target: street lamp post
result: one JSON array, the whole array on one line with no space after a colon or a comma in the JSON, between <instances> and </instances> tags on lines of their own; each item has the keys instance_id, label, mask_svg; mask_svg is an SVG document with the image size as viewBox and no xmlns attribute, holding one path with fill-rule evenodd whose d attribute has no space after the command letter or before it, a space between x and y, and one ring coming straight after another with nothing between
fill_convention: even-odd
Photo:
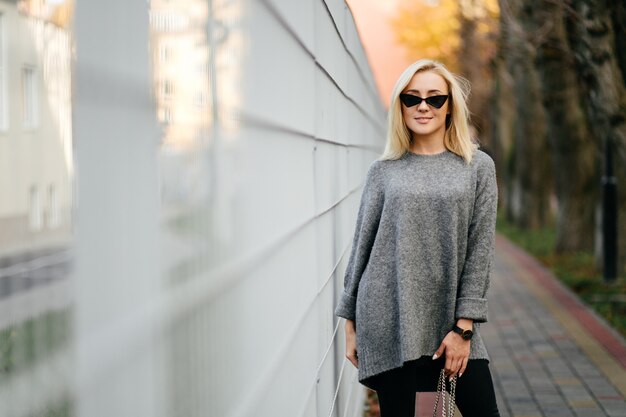
<instances>
[{"instance_id":1,"label":"street lamp post","mask_svg":"<svg viewBox=\"0 0 626 417\"><path fill-rule=\"evenodd\" d=\"M602 177L602 203L603 249L603 277L605 283L610 283L616 281L617 269L617 182L613 174L611 141L609 137L605 138L605 155L604 174Z\"/></svg>"}]
</instances>

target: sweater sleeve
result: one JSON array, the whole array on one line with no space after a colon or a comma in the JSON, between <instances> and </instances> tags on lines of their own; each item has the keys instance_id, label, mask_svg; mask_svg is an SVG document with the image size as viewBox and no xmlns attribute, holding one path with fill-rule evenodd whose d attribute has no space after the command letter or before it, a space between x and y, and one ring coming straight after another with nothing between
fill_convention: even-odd
<instances>
[{"instance_id":1,"label":"sweater sleeve","mask_svg":"<svg viewBox=\"0 0 626 417\"><path fill-rule=\"evenodd\" d=\"M477 174L476 195L472 217L469 227L466 257L458 288L456 304L455 319L467 318L479 323L488 321L487 293L489 287L494 255L495 239L495 231L498 197L495 166L493 160L487 155L486 162L477 167Z\"/></svg>"},{"instance_id":2,"label":"sweater sleeve","mask_svg":"<svg viewBox=\"0 0 626 417\"><path fill-rule=\"evenodd\" d=\"M378 161L374 161L370 166L367 173L358 211L351 252L344 276L344 288L334 315L356 321L356 306L358 286L362 275L368 262L370 254L376 235L381 216L384 198L384 194L381 175L378 169Z\"/></svg>"}]
</instances>

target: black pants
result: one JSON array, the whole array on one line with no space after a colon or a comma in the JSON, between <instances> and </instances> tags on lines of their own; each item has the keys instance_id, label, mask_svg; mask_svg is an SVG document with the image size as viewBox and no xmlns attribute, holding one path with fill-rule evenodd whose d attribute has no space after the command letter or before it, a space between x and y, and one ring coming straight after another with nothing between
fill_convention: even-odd
<instances>
[{"instance_id":1,"label":"black pants","mask_svg":"<svg viewBox=\"0 0 626 417\"><path fill-rule=\"evenodd\" d=\"M403 367L393 369L371 377L364 381L364 385L376 390L380 406L381 417L415 417L415 408L416 392L436 392L440 371L445 365L445 355L435 361L427 355L413 361L405 362ZM455 403L463 417L499 417L494 388L487 359L470 359L462 377L457 377L455 392ZM450 392L450 381L446 378L447 388ZM444 397L439 400L439 408Z\"/></svg>"}]
</instances>

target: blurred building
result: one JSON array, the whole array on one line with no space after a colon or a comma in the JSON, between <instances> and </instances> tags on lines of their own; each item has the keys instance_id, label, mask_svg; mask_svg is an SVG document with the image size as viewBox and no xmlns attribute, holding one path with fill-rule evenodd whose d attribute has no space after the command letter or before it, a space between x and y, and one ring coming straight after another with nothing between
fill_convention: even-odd
<instances>
[{"instance_id":1,"label":"blurred building","mask_svg":"<svg viewBox=\"0 0 626 417\"><path fill-rule=\"evenodd\" d=\"M209 71L209 49L207 36L208 20L208 2L203 0L182 0L178 1L152 0L150 4L150 51L153 81L153 91L156 107L156 117L162 129L160 140L161 160L161 192L163 204L175 211L175 207L192 199L198 200L206 196L207 163L198 160L198 154L208 146L213 113L210 108Z\"/></svg>"},{"instance_id":2,"label":"blurred building","mask_svg":"<svg viewBox=\"0 0 626 417\"><path fill-rule=\"evenodd\" d=\"M43 2L20 2L1 0L0 5L0 193L0 255L34 249L43 246L66 244L71 237L71 218L73 165L71 123L71 40L61 15L50 13L44 16ZM48 7L49 12L56 10Z\"/></svg>"},{"instance_id":3,"label":"blurred building","mask_svg":"<svg viewBox=\"0 0 626 417\"><path fill-rule=\"evenodd\" d=\"M182 0L174 2L166 0L152 0L150 13L151 53L158 118L164 129L163 145L170 148L180 148L191 147L200 140L202 132L210 123L210 116L207 112L209 92L208 79L208 60L207 29L208 3L202 0Z\"/></svg>"},{"instance_id":4,"label":"blurred building","mask_svg":"<svg viewBox=\"0 0 626 417\"><path fill-rule=\"evenodd\" d=\"M343 0L105 0L80 0L73 17L73 2L60 0L0 1L0 102L2 131L0 135L1 250L8 252L72 240L70 279L49 279L66 275L70 267L41 269L41 257L1 269L0 289L39 280L51 283L0 299L0 314L28 318L9 360L22 361L25 352L44 352L6 377L0 395L0 416L69 415L97 417L152 416L332 416L361 414L365 392L358 384L356 369L345 359L342 321L332 314L342 288L365 173L384 145L385 115L351 12ZM56 296L49 290L54 284L68 295L53 307L64 314L42 316Z\"/></svg>"}]
</instances>

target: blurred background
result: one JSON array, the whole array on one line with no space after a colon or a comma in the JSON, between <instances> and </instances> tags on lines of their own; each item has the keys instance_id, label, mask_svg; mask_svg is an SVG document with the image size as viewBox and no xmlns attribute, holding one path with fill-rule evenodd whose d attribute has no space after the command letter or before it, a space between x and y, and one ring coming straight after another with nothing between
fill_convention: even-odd
<instances>
[{"instance_id":1,"label":"blurred background","mask_svg":"<svg viewBox=\"0 0 626 417\"><path fill-rule=\"evenodd\" d=\"M146 0L0 0L0 416L362 416L366 393L356 380L356 369L345 359L343 321L333 315L343 283L365 171L385 147L386 110L394 82L407 65L420 58L434 58L470 80L472 122L483 149L496 161L500 193L498 229L534 255L620 332L626 335L626 93L626 5L620 0L413 0Z\"/></svg>"}]
</instances>

